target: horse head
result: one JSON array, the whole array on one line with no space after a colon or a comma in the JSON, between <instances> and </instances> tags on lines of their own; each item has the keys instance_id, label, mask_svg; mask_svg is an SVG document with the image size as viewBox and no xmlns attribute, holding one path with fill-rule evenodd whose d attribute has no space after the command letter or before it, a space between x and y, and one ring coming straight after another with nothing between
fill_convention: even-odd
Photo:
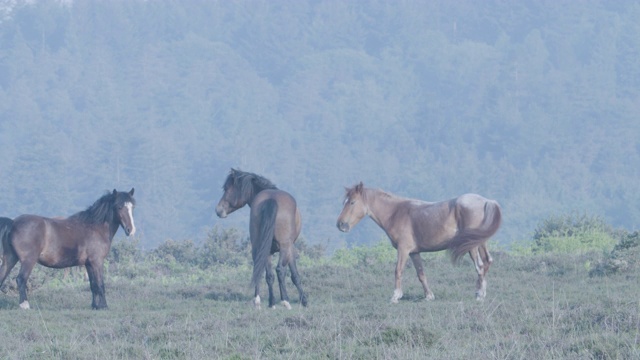
<instances>
[{"instance_id":1,"label":"horse head","mask_svg":"<svg viewBox=\"0 0 640 360\"><path fill-rule=\"evenodd\" d=\"M117 192L114 188L113 192L115 209L119 223L122 227L125 232L126 236L133 236L136 230L134 222L133 214L133 210L135 206L135 201L133 197L134 191L134 187L128 192Z\"/></svg>"},{"instance_id":2,"label":"horse head","mask_svg":"<svg viewBox=\"0 0 640 360\"><path fill-rule=\"evenodd\" d=\"M357 224L368 212L364 194L364 187L362 181L360 183L351 188L346 188L346 193L342 211L339 216L336 224L339 230L343 232L347 232Z\"/></svg>"},{"instance_id":3,"label":"horse head","mask_svg":"<svg viewBox=\"0 0 640 360\"><path fill-rule=\"evenodd\" d=\"M246 205L246 200L242 200L242 191L240 182L241 172L232 168L224 183L223 188L224 192L216 207L216 213L219 218L226 218L231 213Z\"/></svg>"}]
</instances>

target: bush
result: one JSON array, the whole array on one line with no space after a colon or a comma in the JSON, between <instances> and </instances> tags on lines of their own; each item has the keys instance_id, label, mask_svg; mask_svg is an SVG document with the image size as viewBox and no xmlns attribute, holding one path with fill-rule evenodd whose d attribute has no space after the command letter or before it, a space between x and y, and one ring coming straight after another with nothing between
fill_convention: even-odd
<instances>
[{"instance_id":1,"label":"bush","mask_svg":"<svg viewBox=\"0 0 640 360\"><path fill-rule=\"evenodd\" d=\"M608 252L613 248L621 235L620 231L615 230L600 217L596 216L569 214L570 215L553 216L543 221L536 229L533 238L532 253L580 253L592 251L599 251Z\"/></svg>"},{"instance_id":2,"label":"bush","mask_svg":"<svg viewBox=\"0 0 640 360\"><path fill-rule=\"evenodd\" d=\"M391 245L386 237L382 237L377 243L371 246L356 246L346 249L337 249L330 260L336 265L349 266L363 265L367 266L376 263L394 263L397 259L397 252Z\"/></svg>"},{"instance_id":3,"label":"bush","mask_svg":"<svg viewBox=\"0 0 640 360\"><path fill-rule=\"evenodd\" d=\"M214 227L208 234L207 238L202 245L202 247L199 251L198 264L203 269L215 264L238 266L247 264L251 264L251 248L249 238L242 238L238 230L234 229L227 229L219 232L218 227Z\"/></svg>"},{"instance_id":4,"label":"bush","mask_svg":"<svg viewBox=\"0 0 640 360\"><path fill-rule=\"evenodd\" d=\"M151 251L150 255L154 258L161 260L172 262L174 261L183 264L196 265L198 250L192 240L175 241L171 239L167 239L164 243L160 244L157 248Z\"/></svg>"},{"instance_id":5,"label":"bush","mask_svg":"<svg viewBox=\"0 0 640 360\"><path fill-rule=\"evenodd\" d=\"M595 266L590 272L590 276L600 276L631 271L640 268L640 235L637 230L636 232L630 234L626 234L606 258Z\"/></svg>"},{"instance_id":6,"label":"bush","mask_svg":"<svg viewBox=\"0 0 640 360\"><path fill-rule=\"evenodd\" d=\"M307 257L312 260L318 260L324 257L326 253L326 246L322 244L309 245L303 237L301 237L295 242L295 247L298 253L299 254Z\"/></svg>"}]
</instances>

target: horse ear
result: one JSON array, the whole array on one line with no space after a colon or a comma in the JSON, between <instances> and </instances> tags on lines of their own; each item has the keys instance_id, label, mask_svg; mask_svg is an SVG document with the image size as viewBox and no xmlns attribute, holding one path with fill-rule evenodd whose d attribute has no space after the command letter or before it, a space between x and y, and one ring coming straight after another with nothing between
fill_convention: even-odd
<instances>
[{"instance_id":1,"label":"horse ear","mask_svg":"<svg viewBox=\"0 0 640 360\"><path fill-rule=\"evenodd\" d=\"M134 192L134 189L133 186L129 193L130 196L133 196Z\"/></svg>"},{"instance_id":2,"label":"horse ear","mask_svg":"<svg viewBox=\"0 0 640 360\"><path fill-rule=\"evenodd\" d=\"M357 185L356 186L356 191L358 192L362 192L363 187L363 183L362 181Z\"/></svg>"},{"instance_id":3,"label":"horse ear","mask_svg":"<svg viewBox=\"0 0 640 360\"><path fill-rule=\"evenodd\" d=\"M115 195L117 194L117 190L115 189L114 189L112 194Z\"/></svg>"}]
</instances>

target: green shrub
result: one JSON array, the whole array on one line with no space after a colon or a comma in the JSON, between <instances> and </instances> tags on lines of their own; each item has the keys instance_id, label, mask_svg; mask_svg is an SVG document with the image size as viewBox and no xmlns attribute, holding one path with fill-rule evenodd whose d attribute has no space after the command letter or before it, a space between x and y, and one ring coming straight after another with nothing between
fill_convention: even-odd
<instances>
[{"instance_id":1,"label":"green shrub","mask_svg":"<svg viewBox=\"0 0 640 360\"><path fill-rule=\"evenodd\" d=\"M572 214L567 215L552 216L542 221L536 229L533 238L532 253L580 253L592 251L598 251L607 252L612 250L620 236L620 232L616 231L599 216L595 216Z\"/></svg>"},{"instance_id":2,"label":"green shrub","mask_svg":"<svg viewBox=\"0 0 640 360\"><path fill-rule=\"evenodd\" d=\"M356 246L346 249L337 249L332 256L331 261L334 264L343 266L370 265L374 263L392 263L396 261L397 257L397 252L386 237L382 237L377 243L371 246Z\"/></svg>"},{"instance_id":3,"label":"green shrub","mask_svg":"<svg viewBox=\"0 0 640 360\"><path fill-rule=\"evenodd\" d=\"M151 251L150 255L154 258L161 260L172 262L173 261L183 264L189 264L193 265L197 262L198 250L192 240L175 241L171 239L168 239L157 247L157 248Z\"/></svg>"},{"instance_id":4,"label":"green shrub","mask_svg":"<svg viewBox=\"0 0 640 360\"><path fill-rule=\"evenodd\" d=\"M590 272L590 276L600 276L631 271L640 268L640 233L637 231L623 237L620 242L616 245L608 256L595 266Z\"/></svg>"},{"instance_id":5,"label":"green shrub","mask_svg":"<svg viewBox=\"0 0 640 360\"><path fill-rule=\"evenodd\" d=\"M325 256L326 252L326 245L320 244L309 245L303 237L300 237L295 244L296 249L299 255L304 256L312 260L319 260Z\"/></svg>"},{"instance_id":6,"label":"green shrub","mask_svg":"<svg viewBox=\"0 0 640 360\"><path fill-rule=\"evenodd\" d=\"M238 266L247 264L251 264L251 248L249 239L241 237L240 232L236 229L227 229L220 231L218 227L214 227L209 233L200 250L198 260L198 265L202 268L207 268L215 264Z\"/></svg>"}]
</instances>

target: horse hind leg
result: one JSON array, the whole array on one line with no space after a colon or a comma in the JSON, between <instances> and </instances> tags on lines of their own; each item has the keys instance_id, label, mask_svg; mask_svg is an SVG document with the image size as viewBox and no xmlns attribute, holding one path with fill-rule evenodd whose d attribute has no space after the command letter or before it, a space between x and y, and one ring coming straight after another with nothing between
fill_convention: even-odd
<instances>
[{"instance_id":1,"label":"horse hind leg","mask_svg":"<svg viewBox=\"0 0 640 360\"><path fill-rule=\"evenodd\" d=\"M480 301L484 299L486 295L485 265L481 255L478 247L477 247L468 252L475 266L478 277L476 284L476 300Z\"/></svg>"},{"instance_id":2,"label":"horse hind leg","mask_svg":"<svg viewBox=\"0 0 640 360\"><path fill-rule=\"evenodd\" d=\"M269 308L275 308L275 298L273 289L273 285L275 281L275 277L273 271L271 259L271 255L267 258L266 267L265 265L266 271L266 272L265 276L267 284L269 296Z\"/></svg>"},{"instance_id":3,"label":"horse hind leg","mask_svg":"<svg viewBox=\"0 0 640 360\"><path fill-rule=\"evenodd\" d=\"M277 275L281 300L282 305L288 309L292 309L290 304L285 282L286 280L286 256L281 252L276 270Z\"/></svg>"},{"instance_id":4,"label":"horse hind leg","mask_svg":"<svg viewBox=\"0 0 640 360\"><path fill-rule=\"evenodd\" d=\"M3 256L2 264L0 267L0 289L11 271L15 266L17 264L18 260L17 256L11 251L9 249L5 249Z\"/></svg>"},{"instance_id":5,"label":"horse hind leg","mask_svg":"<svg viewBox=\"0 0 640 360\"><path fill-rule=\"evenodd\" d=\"M289 266L291 273L291 278L298 291L300 299L300 302L305 308L308 304L307 296L304 292L301 285L299 271L298 273L297 266L295 260L290 262Z\"/></svg>"},{"instance_id":6,"label":"horse hind leg","mask_svg":"<svg viewBox=\"0 0 640 360\"><path fill-rule=\"evenodd\" d=\"M488 250L488 249L485 242L483 244L479 246L479 253L482 258L484 262L484 275L486 276L490 267L493 262L493 259Z\"/></svg>"}]
</instances>

